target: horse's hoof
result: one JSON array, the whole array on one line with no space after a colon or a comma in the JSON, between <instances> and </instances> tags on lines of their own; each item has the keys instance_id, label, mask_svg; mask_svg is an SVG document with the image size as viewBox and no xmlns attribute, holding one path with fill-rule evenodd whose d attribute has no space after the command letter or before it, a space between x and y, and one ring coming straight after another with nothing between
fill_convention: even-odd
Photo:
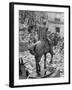
<instances>
[{"instance_id":1,"label":"horse's hoof","mask_svg":"<svg viewBox=\"0 0 72 90\"><path fill-rule=\"evenodd\" d=\"M38 72L37 77L40 77L42 75L39 73Z\"/></svg>"}]
</instances>

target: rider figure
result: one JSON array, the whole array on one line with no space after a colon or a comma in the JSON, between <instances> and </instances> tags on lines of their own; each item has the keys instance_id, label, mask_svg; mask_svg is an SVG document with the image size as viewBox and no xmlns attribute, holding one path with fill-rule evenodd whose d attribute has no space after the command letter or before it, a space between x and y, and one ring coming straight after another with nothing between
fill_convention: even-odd
<instances>
[{"instance_id":1,"label":"rider figure","mask_svg":"<svg viewBox=\"0 0 72 90\"><path fill-rule=\"evenodd\" d=\"M47 25L46 27L47 22L44 16L43 18L42 16L41 20L41 24L38 31L38 39L41 40L46 40L47 38L47 29L48 31Z\"/></svg>"}]
</instances>

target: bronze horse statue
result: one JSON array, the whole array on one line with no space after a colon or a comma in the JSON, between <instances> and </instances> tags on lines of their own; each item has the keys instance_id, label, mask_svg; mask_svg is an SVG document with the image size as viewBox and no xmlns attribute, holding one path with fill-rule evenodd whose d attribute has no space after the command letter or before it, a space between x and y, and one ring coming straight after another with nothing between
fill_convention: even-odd
<instances>
[{"instance_id":1,"label":"bronze horse statue","mask_svg":"<svg viewBox=\"0 0 72 90\"><path fill-rule=\"evenodd\" d=\"M39 28L38 33L38 41L31 46L30 46L28 50L29 50L31 54L35 56L36 68L36 72L39 77L40 75L40 67L39 63L41 59L41 58L44 54L44 69L46 69L46 54L49 53L51 54L51 58L50 65L52 63L52 59L54 54L53 49L53 45L56 45L58 40L54 39L56 40L52 40L54 41L51 43L50 42L48 38L47 39L47 34L48 28L45 27L45 24L44 26ZM46 72L45 73L46 75Z\"/></svg>"}]
</instances>

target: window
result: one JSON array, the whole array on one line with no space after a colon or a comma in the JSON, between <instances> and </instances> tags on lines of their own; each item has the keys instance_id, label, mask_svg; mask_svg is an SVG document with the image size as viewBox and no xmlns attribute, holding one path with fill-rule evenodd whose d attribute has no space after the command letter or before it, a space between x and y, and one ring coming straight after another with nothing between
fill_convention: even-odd
<instances>
[{"instance_id":1,"label":"window","mask_svg":"<svg viewBox=\"0 0 72 90\"><path fill-rule=\"evenodd\" d=\"M60 32L60 27L56 27L56 32L60 33L58 32Z\"/></svg>"}]
</instances>

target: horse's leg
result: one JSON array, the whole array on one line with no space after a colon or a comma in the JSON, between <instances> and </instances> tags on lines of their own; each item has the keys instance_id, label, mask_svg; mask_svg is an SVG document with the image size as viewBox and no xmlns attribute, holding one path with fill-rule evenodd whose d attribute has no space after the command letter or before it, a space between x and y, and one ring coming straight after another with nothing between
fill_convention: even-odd
<instances>
[{"instance_id":1,"label":"horse's leg","mask_svg":"<svg viewBox=\"0 0 72 90\"><path fill-rule=\"evenodd\" d=\"M53 53L54 55L53 50L50 51L51 57L51 61L48 63L52 64L53 60Z\"/></svg>"},{"instance_id":2,"label":"horse's leg","mask_svg":"<svg viewBox=\"0 0 72 90\"><path fill-rule=\"evenodd\" d=\"M36 61L36 72L39 77L40 75L40 64L39 66L40 58L39 57L35 57Z\"/></svg>"},{"instance_id":3,"label":"horse's leg","mask_svg":"<svg viewBox=\"0 0 72 90\"><path fill-rule=\"evenodd\" d=\"M44 54L44 69L46 70L46 54ZM46 71L45 71L44 75L46 75Z\"/></svg>"},{"instance_id":4,"label":"horse's leg","mask_svg":"<svg viewBox=\"0 0 72 90\"><path fill-rule=\"evenodd\" d=\"M53 55L51 54L51 61L48 63L52 64L53 60L52 59L53 59Z\"/></svg>"}]
</instances>

